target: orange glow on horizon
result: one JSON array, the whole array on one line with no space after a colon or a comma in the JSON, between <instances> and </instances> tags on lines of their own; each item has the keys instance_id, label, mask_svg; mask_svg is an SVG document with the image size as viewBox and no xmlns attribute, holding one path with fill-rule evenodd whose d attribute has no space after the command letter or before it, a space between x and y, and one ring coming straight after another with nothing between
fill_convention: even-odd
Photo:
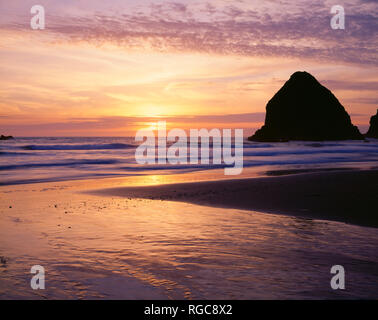
<instances>
[{"instance_id":1,"label":"orange glow on horizon","mask_svg":"<svg viewBox=\"0 0 378 320\"><path fill-rule=\"evenodd\" d=\"M0 50L0 67L7 76L0 79L0 124L4 133L19 136L103 136L133 135L153 118L166 120L169 128L247 128L250 134L262 124L263 120L243 120L243 113L264 113L266 104L296 69L308 70L320 80L343 80L347 74L373 82L378 80L374 68L355 67L342 64L325 64L304 59L267 57L248 57L229 55L197 53L161 53L150 49L138 52L111 45L97 46L86 43L53 42L47 41L48 35L33 38L33 45L24 46L29 34L17 32L13 38L11 32L0 32L0 40L3 46ZM368 101L375 99L375 90L364 90L364 100L359 100L361 91L336 89L330 87L358 125L367 127L370 115L374 114L376 107ZM241 115L238 121L230 121L218 117L230 114ZM198 116L207 118L198 122Z\"/></svg>"}]
</instances>

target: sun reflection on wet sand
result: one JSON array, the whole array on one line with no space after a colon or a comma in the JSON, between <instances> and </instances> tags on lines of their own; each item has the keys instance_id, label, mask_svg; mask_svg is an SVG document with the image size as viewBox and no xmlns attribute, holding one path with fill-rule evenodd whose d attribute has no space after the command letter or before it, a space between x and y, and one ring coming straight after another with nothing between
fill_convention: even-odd
<instances>
[{"instance_id":1,"label":"sun reflection on wet sand","mask_svg":"<svg viewBox=\"0 0 378 320\"><path fill-rule=\"evenodd\" d=\"M99 187L100 180L75 183L71 182L1 187L0 227L2 231L0 242L0 255L7 258L7 264L0 267L0 296L7 298L145 298L213 299L232 298L242 299L265 298L330 298L371 297L377 289L378 277L377 271L378 257L376 246L378 239L377 229L348 225L341 223L267 214L238 210L213 208L168 201L95 196L78 193L82 188ZM329 287L330 267L335 264L342 264L348 269L348 289L341 293L332 291ZM40 264L46 267L47 289L41 293L29 289L30 266ZM160 183L166 178L156 175L143 183ZM102 180L102 187L111 185L116 182Z\"/></svg>"}]
</instances>

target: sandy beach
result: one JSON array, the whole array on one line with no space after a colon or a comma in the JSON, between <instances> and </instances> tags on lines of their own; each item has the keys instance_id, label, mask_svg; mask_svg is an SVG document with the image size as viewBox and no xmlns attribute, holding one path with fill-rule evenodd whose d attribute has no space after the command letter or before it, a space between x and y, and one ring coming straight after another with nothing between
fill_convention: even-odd
<instances>
[{"instance_id":1,"label":"sandy beach","mask_svg":"<svg viewBox=\"0 0 378 320\"><path fill-rule=\"evenodd\" d=\"M377 171L346 171L342 172L311 173L251 179L190 182L200 179L202 175L150 176L148 181L141 177L99 179L5 186L0 186L0 257L0 298L5 299L277 299L337 299L376 298L378 273L377 249L378 229L322 219L319 217L376 226L374 195ZM347 290L335 291L330 288L330 267L335 264L343 264L348 272ZM30 268L34 265L43 265L46 271L46 290L32 290L30 286ZM345 199L340 209L329 215L340 203L341 199ZM354 190L353 199L347 192ZM328 195L329 190L338 190Z\"/></svg>"},{"instance_id":2,"label":"sandy beach","mask_svg":"<svg viewBox=\"0 0 378 320\"><path fill-rule=\"evenodd\" d=\"M266 177L230 180L193 182L189 183L169 184L157 186L128 187L114 188L97 191L96 194L187 202L202 205L215 207L251 210L313 218L333 220L374 227L378 227L378 208L377 204L378 176L378 170L361 170L339 171L333 172L316 172L293 174L276 177ZM279 171L271 174L280 175Z\"/></svg>"},{"instance_id":3,"label":"sandy beach","mask_svg":"<svg viewBox=\"0 0 378 320\"><path fill-rule=\"evenodd\" d=\"M253 1L83 0L19 1L2 1L0 16L0 203L0 300L169 300L163 308L153 308L151 301L122 303L124 316L130 317L133 308L142 317L169 318L169 310L175 310L173 318L211 315L217 317L227 313L224 307L238 300L246 300L246 313L235 304L233 316L256 313L248 300L378 300L378 59L378 1ZM213 303L208 300L223 300L228 303ZM174 300L196 300L180 304Z\"/></svg>"}]
</instances>

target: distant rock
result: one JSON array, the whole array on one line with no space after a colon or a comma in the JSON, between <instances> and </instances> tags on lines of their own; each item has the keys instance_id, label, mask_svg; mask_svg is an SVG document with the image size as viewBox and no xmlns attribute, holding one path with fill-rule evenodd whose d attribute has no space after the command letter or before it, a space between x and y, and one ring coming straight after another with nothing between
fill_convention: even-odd
<instances>
[{"instance_id":1,"label":"distant rock","mask_svg":"<svg viewBox=\"0 0 378 320\"><path fill-rule=\"evenodd\" d=\"M344 108L330 90L321 85L312 75L306 72L295 72L279 91L278 91L268 103L266 107L266 116L264 126L247 139L254 141L278 141L299 140L316 141L333 140L364 139L363 135L359 132L358 128L351 123L350 117Z\"/></svg>"},{"instance_id":2,"label":"distant rock","mask_svg":"<svg viewBox=\"0 0 378 320\"><path fill-rule=\"evenodd\" d=\"M377 138L378 140L378 108L377 110L377 114L371 117L370 122L370 126L368 131L365 136L368 137L373 138Z\"/></svg>"},{"instance_id":3,"label":"distant rock","mask_svg":"<svg viewBox=\"0 0 378 320\"><path fill-rule=\"evenodd\" d=\"M0 138L0 140L7 140L14 139L14 137L12 136L7 136L1 135Z\"/></svg>"}]
</instances>

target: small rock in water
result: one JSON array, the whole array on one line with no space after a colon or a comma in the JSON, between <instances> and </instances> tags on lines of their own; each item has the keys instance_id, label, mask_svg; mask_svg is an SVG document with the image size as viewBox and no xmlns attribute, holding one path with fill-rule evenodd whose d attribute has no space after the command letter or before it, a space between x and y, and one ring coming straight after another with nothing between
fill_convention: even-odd
<instances>
[{"instance_id":1,"label":"small rock in water","mask_svg":"<svg viewBox=\"0 0 378 320\"><path fill-rule=\"evenodd\" d=\"M366 134L367 137L374 138L378 138L378 108L377 111L376 115L373 115L370 120L370 126L368 131Z\"/></svg>"}]
</instances>

